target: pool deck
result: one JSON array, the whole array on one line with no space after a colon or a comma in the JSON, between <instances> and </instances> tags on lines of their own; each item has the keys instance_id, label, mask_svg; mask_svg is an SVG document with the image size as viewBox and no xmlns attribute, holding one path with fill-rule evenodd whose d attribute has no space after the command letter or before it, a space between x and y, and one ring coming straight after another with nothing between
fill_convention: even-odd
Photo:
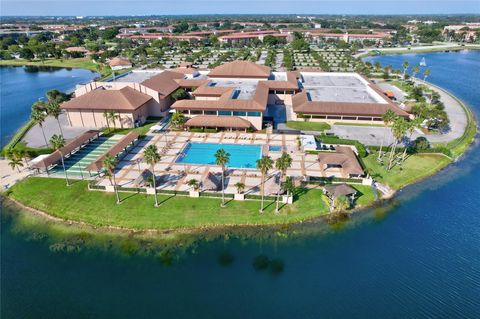
<instances>
[{"instance_id":1,"label":"pool deck","mask_svg":"<svg viewBox=\"0 0 480 319\"><path fill-rule=\"evenodd\" d=\"M221 167L214 165L177 163L176 160L187 143L191 142L210 143L218 144L222 143L256 145L266 145L263 149L263 155L268 155L275 161L282 153L269 151L269 146L280 146L289 153L293 160L291 168L286 172L290 176L298 177L309 176L325 176L324 172L319 163L316 155L307 153L298 149L297 144L297 135L252 133L230 132L206 133L178 132L166 132L161 134L150 133L133 148L129 152L118 164L115 174L117 183L123 187L135 187L134 182L144 169L149 169L149 165L143 162L137 163L136 160L143 157L144 148L152 144L158 147L161 157L160 162L155 165L155 173L162 182L157 185L157 190L165 190L188 191L192 190L188 183L192 178L201 182L208 173L221 173ZM225 193L236 193L235 183L240 182L245 184L244 194L260 194L261 174L257 169L228 169L225 183ZM97 185L110 186L108 178L102 178ZM277 173L272 168L269 175Z\"/></svg>"}]
</instances>

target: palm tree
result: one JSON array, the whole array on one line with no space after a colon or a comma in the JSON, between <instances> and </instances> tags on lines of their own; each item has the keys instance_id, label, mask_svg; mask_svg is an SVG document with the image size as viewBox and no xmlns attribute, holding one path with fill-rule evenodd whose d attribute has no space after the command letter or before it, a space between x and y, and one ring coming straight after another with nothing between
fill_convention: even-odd
<instances>
[{"instance_id":1,"label":"palm tree","mask_svg":"<svg viewBox=\"0 0 480 319\"><path fill-rule=\"evenodd\" d=\"M200 185L199 186L199 182L195 179L190 179L188 182L188 186L192 187L196 192L198 190Z\"/></svg>"},{"instance_id":2,"label":"palm tree","mask_svg":"<svg viewBox=\"0 0 480 319\"><path fill-rule=\"evenodd\" d=\"M15 167L20 173L20 167L23 167L24 165L22 161L22 158L16 152L12 152L7 154L7 156L9 160L8 165L13 169L11 170L15 170Z\"/></svg>"},{"instance_id":3,"label":"palm tree","mask_svg":"<svg viewBox=\"0 0 480 319\"><path fill-rule=\"evenodd\" d=\"M284 186L287 193L287 199L290 195L291 192L293 194L295 191L295 186L292 178L287 176L285 182Z\"/></svg>"},{"instance_id":4,"label":"palm tree","mask_svg":"<svg viewBox=\"0 0 480 319\"><path fill-rule=\"evenodd\" d=\"M406 72L409 66L409 62L408 61L404 61L402 65L403 69L403 78L405 81L406 73Z\"/></svg>"},{"instance_id":5,"label":"palm tree","mask_svg":"<svg viewBox=\"0 0 480 319\"><path fill-rule=\"evenodd\" d=\"M264 187L265 179L267 175L269 170L273 168L273 160L268 156L263 156L262 158L256 161L256 168L260 170L262 175L261 182L261 204L260 213L263 213L264 207Z\"/></svg>"},{"instance_id":6,"label":"palm tree","mask_svg":"<svg viewBox=\"0 0 480 319\"><path fill-rule=\"evenodd\" d=\"M105 117L107 123L107 127L108 127L110 131L109 122L110 122L110 120L113 125L114 131L116 128L116 120L120 120L120 116L113 111L105 111L103 114L104 118Z\"/></svg>"},{"instance_id":7,"label":"palm tree","mask_svg":"<svg viewBox=\"0 0 480 319\"><path fill-rule=\"evenodd\" d=\"M290 155L286 152L282 152L282 154L275 162L275 168L280 171L280 186L283 182L283 178L286 174L287 169L291 167L292 163L292 159ZM280 190L281 186L277 193L276 206L275 212L277 212L278 214L279 206Z\"/></svg>"},{"instance_id":8,"label":"palm tree","mask_svg":"<svg viewBox=\"0 0 480 319\"><path fill-rule=\"evenodd\" d=\"M384 124L385 128L384 129L384 133L380 148L377 160L381 160L380 159L382 156L382 151L385 139L386 139L386 134L388 125L393 122L396 116L395 112L393 110L389 109L384 113L382 117Z\"/></svg>"},{"instance_id":9,"label":"palm tree","mask_svg":"<svg viewBox=\"0 0 480 319\"><path fill-rule=\"evenodd\" d=\"M401 140L405 133L407 128L407 124L404 118L402 117L398 117L395 121L392 128L392 132L394 136L395 140L395 142L393 148L391 152L389 161L388 170L392 169L393 164L394 156L398 142Z\"/></svg>"},{"instance_id":10,"label":"palm tree","mask_svg":"<svg viewBox=\"0 0 480 319\"><path fill-rule=\"evenodd\" d=\"M54 117L57 120L58 126L60 130L60 134L63 135L63 133L59 120L59 116L61 115L61 111L60 106L54 99L47 104L47 114Z\"/></svg>"},{"instance_id":11,"label":"palm tree","mask_svg":"<svg viewBox=\"0 0 480 319\"><path fill-rule=\"evenodd\" d=\"M418 64L416 65L412 68L412 76L415 80L415 75L420 71L420 67Z\"/></svg>"},{"instance_id":12,"label":"palm tree","mask_svg":"<svg viewBox=\"0 0 480 319\"><path fill-rule=\"evenodd\" d=\"M161 158L156 145L153 144L146 147L144 153L144 161L148 164L150 165L153 177L153 183L155 202L155 207L159 206L158 202L156 186L155 165L156 163L160 161Z\"/></svg>"},{"instance_id":13,"label":"palm tree","mask_svg":"<svg viewBox=\"0 0 480 319\"><path fill-rule=\"evenodd\" d=\"M409 133L409 141L411 141L412 136L415 130L415 128L419 126L421 122L421 119L419 118L415 118L414 120L407 122L406 123L406 131L410 132ZM405 147L402 157L401 164L402 162L402 165L405 160L407 149L407 147Z\"/></svg>"},{"instance_id":14,"label":"palm tree","mask_svg":"<svg viewBox=\"0 0 480 319\"><path fill-rule=\"evenodd\" d=\"M245 188L245 184L241 182L237 182L234 186L236 187L238 195L239 194L241 194Z\"/></svg>"},{"instance_id":15,"label":"palm tree","mask_svg":"<svg viewBox=\"0 0 480 319\"><path fill-rule=\"evenodd\" d=\"M174 127L178 128L182 126L185 122L185 117L183 113L179 112L176 112L172 114L171 123Z\"/></svg>"},{"instance_id":16,"label":"palm tree","mask_svg":"<svg viewBox=\"0 0 480 319\"><path fill-rule=\"evenodd\" d=\"M64 156L60 149L65 146L66 142L63 136L64 135L57 135L55 134L51 137L50 142L55 150L59 151L61 158L62 165L64 172L67 186L70 186L67 173L65 166L64 160Z\"/></svg>"},{"instance_id":17,"label":"palm tree","mask_svg":"<svg viewBox=\"0 0 480 319\"><path fill-rule=\"evenodd\" d=\"M225 207L224 184L224 178L226 167L230 160L230 154L225 151L224 149L218 149L215 154L216 164L217 165L221 166L222 170L222 181L221 179L222 187L222 200L221 207Z\"/></svg>"},{"instance_id":18,"label":"palm tree","mask_svg":"<svg viewBox=\"0 0 480 319\"><path fill-rule=\"evenodd\" d=\"M111 184L113 185L116 196L116 203L120 205L120 200L118 192L116 185L115 173L114 173L117 162L117 159L113 156L109 154L107 154L102 161L103 166L105 170L105 174L107 175L109 179ZM112 177L113 179L113 184L112 181Z\"/></svg>"},{"instance_id":19,"label":"palm tree","mask_svg":"<svg viewBox=\"0 0 480 319\"><path fill-rule=\"evenodd\" d=\"M43 111L39 109L33 109L31 115L31 119L34 123L39 125L41 129L45 142L45 144L48 148L48 142L43 128L43 124L46 118L46 113Z\"/></svg>"},{"instance_id":20,"label":"palm tree","mask_svg":"<svg viewBox=\"0 0 480 319\"><path fill-rule=\"evenodd\" d=\"M430 69L427 68L427 70L426 68L423 74L424 76L423 82L425 83L427 78L430 74L431 73Z\"/></svg>"},{"instance_id":21,"label":"palm tree","mask_svg":"<svg viewBox=\"0 0 480 319\"><path fill-rule=\"evenodd\" d=\"M108 130L110 133L109 120L109 115L107 111L104 111L103 114L103 118L104 116L107 126Z\"/></svg>"}]
</instances>

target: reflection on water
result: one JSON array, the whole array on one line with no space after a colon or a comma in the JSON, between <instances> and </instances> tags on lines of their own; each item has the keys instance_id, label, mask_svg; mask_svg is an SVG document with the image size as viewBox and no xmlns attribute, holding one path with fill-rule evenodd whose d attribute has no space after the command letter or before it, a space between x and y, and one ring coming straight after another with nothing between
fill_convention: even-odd
<instances>
[{"instance_id":1,"label":"reflection on water","mask_svg":"<svg viewBox=\"0 0 480 319\"><path fill-rule=\"evenodd\" d=\"M98 233L93 230L38 222L29 215L12 213L11 208L3 209L1 225L1 275L2 281L1 318L150 318L155 317L178 318L333 318L480 318L480 213L479 208L480 148L477 142L467 155L432 178L406 188L400 192L396 198L348 218L327 220L319 219L296 225L213 231L201 234L183 234L163 240L138 234L126 236ZM480 52L455 54L423 54L432 70L431 81L459 95L478 113L480 101L477 90L480 85ZM403 56L383 57L390 64L403 62Z\"/></svg>"}]
</instances>

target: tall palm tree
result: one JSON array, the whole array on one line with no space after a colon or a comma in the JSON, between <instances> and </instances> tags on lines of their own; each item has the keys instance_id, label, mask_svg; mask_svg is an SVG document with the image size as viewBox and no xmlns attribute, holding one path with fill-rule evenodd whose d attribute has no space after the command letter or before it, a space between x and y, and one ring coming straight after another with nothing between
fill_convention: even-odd
<instances>
[{"instance_id":1,"label":"tall palm tree","mask_svg":"<svg viewBox=\"0 0 480 319\"><path fill-rule=\"evenodd\" d=\"M274 164L273 160L268 156L263 156L262 158L256 161L256 168L260 170L262 175L261 182L261 204L260 213L263 213L264 207L264 189L265 179L267 175L269 170L273 168L273 164Z\"/></svg>"},{"instance_id":2,"label":"tall palm tree","mask_svg":"<svg viewBox=\"0 0 480 319\"><path fill-rule=\"evenodd\" d=\"M16 152L12 152L7 154L7 157L9 160L8 164L12 169L13 170L17 169L18 172L20 172L20 167L23 167L24 165L22 161L22 158Z\"/></svg>"},{"instance_id":3,"label":"tall palm tree","mask_svg":"<svg viewBox=\"0 0 480 319\"><path fill-rule=\"evenodd\" d=\"M222 177L221 181L222 185L222 200L221 207L225 207L225 199L224 188L225 184L224 182L226 167L230 160L230 154L228 153L223 149L218 149L215 154L216 164L217 165L221 166L222 170Z\"/></svg>"},{"instance_id":4,"label":"tall palm tree","mask_svg":"<svg viewBox=\"0 0 480 319\"><path fill-rule=\"evenodd\" d=\"M60 150L61 148L65 146L66 142L63 136L64 135L57 135L55 134L51 137L50 142L51 144L55 150L59 151L61 158L62 165L64 172L67 186L70 186L66 169L64 161L64 155Z\"/></svg>"},{"instance_id":5,"label":"tall palm tree","mask_svg":"<svg viewBox=\"0 0 480 319\"><path fill-rule=\"evenodd\" d=\"M409 141L411 141L412 136L415 130L415 128L419 126L421 122L421 119L419 118L415 118L414 120L407 122L406 123L406 131L410 132L409 133ZM407 147L405 147L402 157L401 163L403 164L403 161L404 163L406 157Z\"/></svg>"},{"instance_id":6,"label":"tall palm tree","mask_svg":"<svg viewBox=\"0 0 480 319\"><path fill-rule=\"evenodd\" d=\"M58 126L60 130L60 134L63 135L63 132L60 124L59 117L61 115L61 111L59 103L54 100L51 101L47 103L47 114L55 118L57 121Z\"/></svg>"},{"instance_id":7,"label":"tall palm tree","mask_svg":"<svg viewBox=\"0 0 480 319\"><path fill-rule=\"evenodd\" d=\"M280 185L284 184L283 183L283 179L286 174L287 169L291 167L292 163L292 159L290 155L286 152L282 152L282 154L275 162L275 167L280 173ZM281 186L277 192L276 207L275 212L277 212L278 214L279 206L280 190Z\"/></svg>"},{"instance_id":8,"label":"tall palm tree","mask_svg":"<svg viewBox=\"0 0 480 319\"><path fill-rule=\"evenodd\" d=\"M104 111L103 114L103 118L104 116L107 126L108 132L110 132L109 120L109 116L108 111Z\"/></svg>"},{"instance_id":9,"label":"tall palm tree","mask_svg":"<svg viewBox=\"0 0 480 319\"><path fill-rule=\"evenodd\" d=\"M242 193L245 188L245 184L241 182L238 182L234 185L237 189L237 193L240 194Z\"/></svg>"},{"instance_id":10,"label":"tall palm tree","mask_svg":"<svg viewBox=\"0 0 480 319\"><path fill-rule=\"evenodd\" d=\"M43 111L39 109L33 109L31 114L31 118L36 125L37 123L40 127L44 138L45 144L48 148L48 142L44 131L43 124L46 118L46 113Z\"/></svg>"},{"instance_id":11,"label":"tall palm tree","mask_svg":"<svg viewBox=\"0 0 480 319\"><path fill-rule=\"evenodd\" d=\"M408 61L404 61L402 65L403 69L403 79L405 80L406 75L406 71L407 71L409 66L409 62Z\"/></svg>"},{"instance_id":12,"label":"tall palm tree","mask_svg":"<svg viewBox=\"0 0 480 319\"><path fill-rule=\"evenodd\" d=\"M396 116L395 112L393 110L389 109L384 113L382 117L384 124L384 132L383 137L379 151L379 153L377 159L378 160L380 160L382 156L382 151L386 137L387 128L389 124L393 122Z\"/></svg>"},{"instance_id":13,"label":"tall palm tree","mask_svg":"<svg viewBox=\"0 0 480 319\"><path fill-rule=\"evenodd\" d=\"M415 79L416 74L420 71L420 67L418 64L416 65L412 68L412 77Z\"/></svg>"},{"instance_id":14,"label":"tall palm tree","mask_svg":"<svg viewBox=\"0 0 480 319\"><path fill-rule=\"evenodd\" d=\"M396 151L396 148L399 142L405 134L407 127L407 123L403 117L398 117L395 121L392 128L392 132L394 136L395 140L395 142L392 150L390 156L388 168L387 170L391 169L393 165L394 156Z\"/></svg>"},{"instance_id":15,"label":"tall palm tree","mask_svg":"<svg viewBox=\"0 0 480 319\"><path fill-rule=\"evenodd\" d=\"M160 161L161 157L158 151L158 149L156 145L153 144L146 147L144 153L144 161L148 164L150 165L153 177L153 183L155 202L155 207L159 206L158 202L156 186L155 165L157 163Z\"/></svg>"},{"instance_id":16,"label":"tall palm tree","mask_svg":"<svg viewBox=\"0 0 480 319\"><path fill-rule=\"evenodd\" d=\"M116 203L120 205L120 200L117 188L115 174L115 170L117 162L117 159L113 156L109 154L107 154L102 161L103 166L105 170L105 174L107 175L109 179L111 184L113 185L116 196ZM113 179L113 184L112 181L112 177Z\"/></svg>"},{"instance_id":17,"label":"tall palm tree","mask_svg":"<svg viewBox=\"0 0 480 319\"><path fill-rule=\"evenodd\" d=\"M119 114L115 113L115 111L105 111L103 114L105 118L107 123L107 127L110 129L108 124L110 121L113 125L113 129L116 130L116 120L120 120L120 118Z\"/></svg>"},{"instance_id":18,"label":"tall palm tree","mask_svg":"<svg viewBox=\"0 0 480 319\"><path fill-rule=\"evenodd\" d=\"M427 70L426 68L423 74L424 77L423 82L425 83L427 78L430 74L431 73L430 69L427 68Z\"/></svg>"}]
</instances>

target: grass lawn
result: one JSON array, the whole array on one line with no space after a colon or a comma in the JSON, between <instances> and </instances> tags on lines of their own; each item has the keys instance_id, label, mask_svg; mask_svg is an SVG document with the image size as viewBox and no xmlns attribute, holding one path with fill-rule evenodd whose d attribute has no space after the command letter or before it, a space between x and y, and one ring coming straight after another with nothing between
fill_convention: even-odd
<instances>
[{"instance_id":1,"label":"grass lawn","mask_svg":"<svg viewBox=\"0 0 480 319\"><path fill-rule=\"evenodd\" d=\"M401 167L397 165L392 170L388 171L377 162L377 153L375 152L362 159L365 165L372 176L377 180L388 185L394 189L399 189L418 180L431 175L451 162L451 160L443 155L429 154L417 154L409 156L407 158Z\"/></svg>"},{"instance_id":2,"label":"grass lawn","mask_svg":"<svg viewBox=\"0 0 480 319\"><path fill-rule=\"evenodd\" d=\"M366 206L372 204L375 200L375 195L373 191L371 186L365 185L350 185L358 191L357 195L356 196L355 205L358 206Z\"/></svg>"},{"instance_id":3,"label":"grass lawn","mask_svg":"<svg viewBox=\"0 0 480 319\"><path fill-rule=\"evenodd\" d=\"M328 213L328 208L322 190L318 189L311 190L301 189L294 204L284 206L278 215L274 213L275 202L266 202L266 209L263 214L259 214L260 201L229 201L225 208L220 208L220 199L159 196L161 206L157 208L153 207L154 199L152 195L129 193L119 193L123 200L120 205L115 205L115 194L96 191L87 191L87 181L78 181L66 188L64 179L31 177L14 185L8 193L10 197L26 205L49 213L54 216L70 220L81 221L98 226L118 226L137 229L175 229L224 225L247 225L278 224L303 220Z\"/></svg>"},{"instance_id":4,"label":"grass lawn","mask_svg":"<svg viewBox=\"0 0 480 319\"><path fill-rule=\"evenodd\" d=\"M8 60L4 60L0 61L0 65L20 66L26 65L37 66L63 67L78 68L88 69L92 71L99 72L103 75L107 75L99 71L96 64L89 58L74 58L70 59L45 59L44 61L38 60L34 60L30 61L23 59ZM110 73L109 70L106 70L107 73Z\"/></svg>"},{"instance_id":5,"label":"grass lawn","mask_svg":"<svg viewBox=\"0 0 480 319\"><path fill-rule=\"evenodd\" d=\"M288 121L287 124L288 127L294 129L298 130L313 131L324 131L330 129L331 127L328 123L320 122L315 122L295 121Z\"/></svg>"},{"instance_id":6,"label":"grass lawn","mask_svg":"<svg viewBox=\"0 0 480 319\"><path fill-rule=\"evenodd\" d=\"M142 125L136 128L119 128L113 129L112 127L109 131L109 129L104 127L103 132L108 135L119 134L126 134L132 131L134 131L138 133L142 136L147 134L151 127L157 124L156 122L147 122Z\"/></svg>"}]
</instances>

